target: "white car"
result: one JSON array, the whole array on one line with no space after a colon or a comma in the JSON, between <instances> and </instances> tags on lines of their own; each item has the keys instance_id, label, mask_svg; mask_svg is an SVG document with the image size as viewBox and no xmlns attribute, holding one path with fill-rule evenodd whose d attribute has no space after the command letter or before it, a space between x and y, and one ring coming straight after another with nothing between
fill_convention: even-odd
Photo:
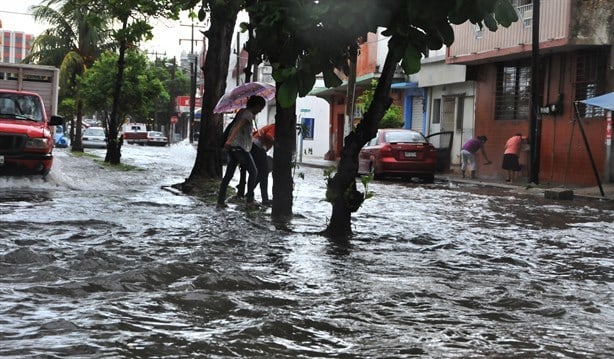
<instances>
[{"instance_id":1,"label":"white car","mask_svg":"<svg viewBox=\"0 0 614 359\"><path fill-rule=\"evenodd\" d=\"M83 148L107 148L107 138L103 127L89 127L83 131L82 136L82 142Z\"/></svg>"},{"instance_id":2,"label":"white car","mask_svg":"<svg viewBox=\"0 0 614 359\"><path fill-rule=\"evenodd\" d=\"M161 132L157 131L148 131L147 134L147 145L154 146L165 146L168 144L168 140L166 136Z\"/></svg>"}]
</instances>

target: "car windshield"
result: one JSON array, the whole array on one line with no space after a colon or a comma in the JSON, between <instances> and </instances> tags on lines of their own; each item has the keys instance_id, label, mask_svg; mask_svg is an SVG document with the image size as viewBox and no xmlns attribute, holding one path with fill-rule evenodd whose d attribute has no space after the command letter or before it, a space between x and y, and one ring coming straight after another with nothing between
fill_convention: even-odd
<instances>
[{"instance_id":1,"label":"car windshield","mask_svg":"<svg viewBox=\"0 0 614 359\"><path fill-rule=\"evenodd\" d=\"M408 131L389 131L384 134L385 142L390 143L422 143L427 142L424 136L418 132Z\"/></svg>"},{"instance_id":2,"label":"car windshield","mask_svg":"<svg viewBox=\"0 0 614 359\"><path fill-rule=\"evenodd\" d=\"M101 128L89 128L84 131L84 136L94 136L105 137L105 134L103 129Z\"/></svg>"},{"instance_id":3,"label":"car windshield","mask_svg":"<svg viewBox=\"0 0 614 359\"><path fill-rule=\"evenodd\" d=\"M14 116L15 118L33 120L38 122L43 120L43 107L38 97L21 94L5 94L0 97L0 114Z\"/></svg>"}]
</instances>

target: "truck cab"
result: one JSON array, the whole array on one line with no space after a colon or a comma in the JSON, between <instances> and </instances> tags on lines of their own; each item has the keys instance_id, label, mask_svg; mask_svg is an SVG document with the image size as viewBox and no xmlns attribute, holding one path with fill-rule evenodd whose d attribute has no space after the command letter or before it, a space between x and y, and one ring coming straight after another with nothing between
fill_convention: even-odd
<instances>
[{"instance_id":1,"label":"truck cab","mask_svg":"<svg viewBox=\"0 0 614 359\"><path fill-rule=\"evenodd\" d=\"M47 175L51 169L53 158L52 151L54 147L53 131L51 126L63 125L62 117L54 115L57 111L59 83L59 70L51 66L27 64L16 64L0 63L0 174L17 172L17 174L28 173Z\"/></svg>"},{"instance_id":2,"label":"truck cab","mask_svg":"<svg viewBox=\"0 0 614 359\"><path fill-rule=\"evenodd\" d=\"M62 125L63 119L59 116L52 116L48 121L42 100L39 95L35 93L0 89L0 173L25 172L45 175L50 171L53 159L52 152L54 145L53 133L50 126Z\"/></svg>"}]
</instances>

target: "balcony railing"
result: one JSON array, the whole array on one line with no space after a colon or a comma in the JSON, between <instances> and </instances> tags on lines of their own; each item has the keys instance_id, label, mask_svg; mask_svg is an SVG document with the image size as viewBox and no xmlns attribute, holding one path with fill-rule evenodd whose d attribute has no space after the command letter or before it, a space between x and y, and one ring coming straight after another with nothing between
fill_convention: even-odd
<instances>
[{"instance_id":1,"label":"balcony railing","mask_svg":"<svg viewBox=\"0 0 614 359\"><path fill-rule=\"evenodd\" d=\"M524 26L528 27L532 26L533 20L532 22L533 14L533 4L531 3L532 4L528 4L517 6L516 9L518 14L519 20L521 20Z\"/></svg>"},{"instance_id":2,"label":"balcony railing","mask_svg":"<svg viewBox=\"0 0 614 359\"><path fill-rule=\"evenodd\" d=\"M483 27L478 35L474 26L468 22L458 25L453 25L455 36L455 41L450 48L448 56L454 62L459 62L461 57L473 57L488 53L488 57L495 57L508 53L507 49L515 49L514 52L530 51L532 40L533 10L533 4L521 4L525 2L518 1L515 7L519 16L519 21L507 28L499 27L497 31L493 32ZM542 0L540 8L540 43L551 43L555 46L560 46L569 39L571 10L571 0Z\"/></svg>"}]
</instances>

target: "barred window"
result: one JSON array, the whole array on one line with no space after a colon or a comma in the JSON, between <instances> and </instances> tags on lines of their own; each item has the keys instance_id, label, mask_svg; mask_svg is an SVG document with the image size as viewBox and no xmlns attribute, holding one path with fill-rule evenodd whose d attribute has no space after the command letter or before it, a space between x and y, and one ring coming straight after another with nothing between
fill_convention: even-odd
<instances>
[{"instance_id":1,"label":"barred window","mask_svg":"<svg viewBox=\"0 0 614 359\"><path fill-rule=\"evenodd\" d=\"M604 71L605 67L604 58L601 52L597 51L585 51L577 55L575 64L576 68L575 73L575 100L578 101L594 97L602 94L601 83L600 79L605 77ZM577 109L581 118L588 118L605 116L604 108L588 105L578 102Z\"/></svg>"},{"instance_id":2,"label":"barred window","mask_svg":"<svg viewBox=\"0 0 614 359\"><path fill-rule=\"evenodd\" d=\"M529 119L529 106L531 94L530 84L531 74L531 70L529 65L525 63L519 63L515 64L503 64L498 66L497 71L496 97L495 100L495 120Z\"/></svg>"}]
</instances>

